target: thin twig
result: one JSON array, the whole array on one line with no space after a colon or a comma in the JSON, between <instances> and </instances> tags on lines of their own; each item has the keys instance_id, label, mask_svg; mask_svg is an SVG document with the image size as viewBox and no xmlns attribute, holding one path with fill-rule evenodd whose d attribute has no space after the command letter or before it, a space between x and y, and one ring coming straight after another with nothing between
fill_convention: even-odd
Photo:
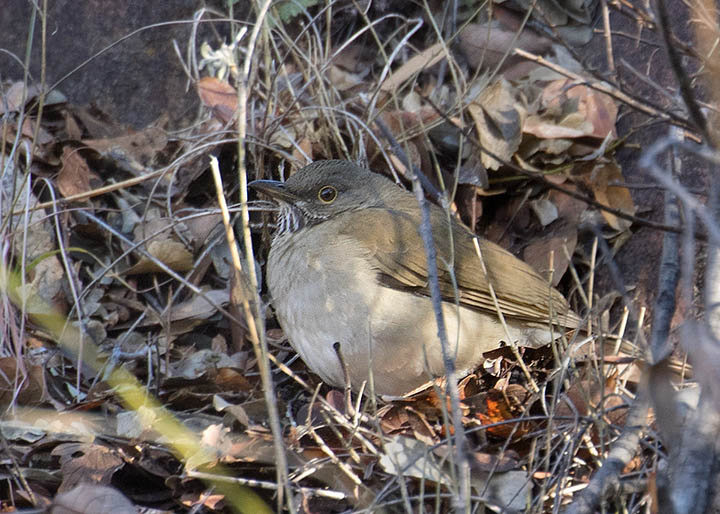
<instances>
[{"instance_id":1,"label":"thin twig","mask_svg":"<svg viewBox=\"0 0 720 514\"><path fill-rule=\"evenodd\" d=\"M258 9L258 13L247 46L241 74L237 80L237 93L238 105L236 116L238 132L237 143L237 156L243 237L246 254L247 276L252 290L254 309L250 309L243 298L243 307L246 311L248 326L254 326L257 320L260 329L251 339L260 370L265 400L268 411L269 422L273 438L276 462L276 472L278 483L285 487L278 489L277 506L279 511L285 502L289 511L294 514L296 509L290 487L287 459L285 453L285 446L269 364L267 343L264 331L264 320L260 312L261 301L259 294L247 204L247 187L248 183L245 152L247 125L248 88L257 72L257 67L252 66L257 41L265 21L265 17L271 4L271 0L264 0Z\"/></svg>"},{"instance_id":2,"label":"thin twig","mask_svg":"<svg viewBox=\"0 0 720 514\"><path fill-rule=\"evenodd\" d=\"M591 514L596 512L599 504L612 488L619 486L619 475L634 456L639 445L642 432L645 426L649 405L646 393L641 393L636 399L627 417L624 431L613 444L608 456L604 459L602 467L597 471L586 488L573 499L573 503L566 509L565 514Z\"/></svg>"},{"instance_id":3,"label":"thin twig","mask_svg":"<svg viewBox=\"0 0 720 514\"><path fill-rule=\"evenodd\" d=\"M436 248L434 242L430 218L430 208L424 194L423 185L423 173L411 164L405 153L382 121L378 118L376 122L386 138L390 141L393 151L412 174L413 191L421 211L421 223L419 229L426 255L428 274L428 284L432 301L437 327L437 334L440 342L447 379L447 391L450 397L453 426L455 430L455 449L456 463L459 474L459 494L454 503L456 508L460 511L464 511L469 508L470 494L469 482L470 478L470 467L466 449L466 439L462 419L457 382L458 378L447 335L442 307L442 297L439 285Z\"/></svg>"},{"instance_id":4,"label":"thin twig","mask_svg":"<svg viewBox=\"0 0 720 514\"><path fill-rule=\"evenodd\" d=\"M693 91L690 78L684 69L681 62L681 58L672 40L672 35L670 25L669 16L665 0L656 0L655 4L657 7L657 17L660 31L664 39L668 58L670 66L678 80L680 92L684 101L690 117L697 131L701 133L705 141L709 144L714 143L708 130L707 122L696 100L694 91Z\"/></svg>"}]
</instances>

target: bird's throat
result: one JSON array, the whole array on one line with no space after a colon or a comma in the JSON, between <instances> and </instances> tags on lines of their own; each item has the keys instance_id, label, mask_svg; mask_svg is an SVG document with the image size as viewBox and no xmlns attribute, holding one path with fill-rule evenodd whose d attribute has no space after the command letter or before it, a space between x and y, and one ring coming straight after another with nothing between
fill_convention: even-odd
<instances>
[{"instance_id":1,"label":"bird's throat","mask_svg":"<svg viewBox=\"0 0 720 514\"><path fill-rule=\"evenodd\" d=\"M284 203L280 203L280 209L277 220L277 229L275 237L278 237L287 234L296 232L301 229L306 225L306 217L304 216L302 211L292 204Z\"/></svg>"}]
</instances>

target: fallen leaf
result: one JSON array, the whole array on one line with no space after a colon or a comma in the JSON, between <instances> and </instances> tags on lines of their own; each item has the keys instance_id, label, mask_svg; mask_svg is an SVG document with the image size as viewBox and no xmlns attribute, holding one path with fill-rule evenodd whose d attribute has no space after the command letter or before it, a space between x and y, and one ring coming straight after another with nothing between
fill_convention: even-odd
<instances>
[{"instance_id":1,"label":"fallen leaf","mask_svg":"<svg viewBox=\"0 0 720 514\"><path fill-rule=\"evenodd\" d=\"M226 123L234 120L238 106L237 95L237 91L227 82L214 77L204 77L198 81L197 86L198 93L203 104L211 109L215 117Z\"/></svg>"},{"instance_id":2,"label":"fallen leaf","mask_svg":"<svg viewBox=\"0 0 720 514\"><path fill-rule=\"evenodd\" d=\"M84 144L96 151L105 158L110 160L121 169L136 176L143 175L161 150L165 148L168 142L167 133L159 125L164 124L165 116L151 125L142 130L125 135L111 138L94 139L82 140Z\"/></svg>"},{"instance_id":3,"label":"fallen leaf","mask_svg":"<svg viewBox=\"0 0 720 514\"><path fill-rule=\"evenodd\" d=\"M468 106L468 110L475 123L479 141L482 148L494 154L498 159L491 157L488 153L482 152L481 157L482 163L487 169L496 170L505 162L509 162L520 145L522 137L522 130L527 112L521 102L517 99L510 83L502 78L483 90Z\"/></svg>"},{"instance_id":4,"label":"fallen leaf","mask_svg":"<svg viewBox=\"0 0 720 514\"><path fill-rule=\"evenodd\" d=\"M405 83L409 78L434 65L446 56L445 47L442 43L437 43L412 57L387 77L380 85L379 89L389 93L393 93Z\"/></svg>"},{"instance_id":5,"label":"fallen leaf","mask_svg":"<svg viewBox=\"0 0 720 514\"><path fill-rule=\"evenodd\" d=\"M523 260L532 266L541 275L547 277L550 264L550 256L552 251L552 285L557 286L569 266L567 255L572 256L577 244L577 226L561 223L556 227L552 227L550 232L530 242L525 248L523 254ZM567 254L562 248L567 247Z\"/></svg>"},{"instance_id":6,"label":"fallen leaf","mask_svg":"<svg viewBox=\"0 0 720 514\"><path fill-rule=\"evenodd\" d=\"M534 135L541 139L578 138L587 136L592 129L592 125L579 117L565 119L567 125L551 120L544 119L537 115L532 115L527 118L523 127L523 132ZM559 151L551 153L561 153ZM566 145L569 147L570 143ZM566 150L566 148L560 151Z\"/></svg>"},{"instance_id":7,"label":"fallen leaf","mask_svg":"<svg viewBox=\"0 0 720 514\"><path fill-rule=\"evenodd\" d=\"M609 96L584 85L575 83L569 79L554 80L543 89L540 100L544 110L551 115L555 113L559 114L558 118L566 119L570 114L575 113L586 123L584 135L604 139L609 133L616 138L616 131L615 127L618 109L614 100ZM571 122L567 121L559 124L566 126L572 126ZM580 126L576 121L574 125L578 130Z\"/></svg>"},{"instance_id":8,"label":"fallen leaf","mask_svg":"<svg viewBox=\"0 0 720 514\"><path fill-rule=\"evenodd\" d=\"M613 164L603 165L597 185L598 187L593 191L596 199L601 203L617 209L634 216L636 208L629 190L625 187L621 186L613 186L608 183L615 181L624 181L619 166ZM632 223L632 221L618 217L612 213L602 210L602 214L610 226L619 231L623 231L628 230Z\"/></svg>"},{"instance_id":9,"label":"fallen leaf","mask_svg":"<svg viewBox=\"0 0 720 514\"><path fill-rule=\"evenodd\" d=\"M11 405L38 405L45 401L46 393L46 386L44 370L44 366L33 365L28 362L17 361L15 357L1 357L0 362L0 408L5 409Z\"/></svg>"},{"instance_id":10,"label":"fallen leaf","mask_svg":"<svg viewBox=\"0 0 720 514\"><path fill-rule=\"evenodd\" d=\"M554 221L560 216L557 208L548 198L538 198L530 201L530 206L543 227L548 225Z\"/></svg>"},{"instance_id":11,"label":"fallen leaf","mask_svg":"<svg viewBox=\"0 0 720 514\"><path fill-rule=\"evenodd\" d=\"M482 68L493 71L500 64L500 74L512 70L511 75L505 78L514 78L528 74L531 69L537 67L537 64L513 55L513 49L521 48L534 54L542 55L550 51L552 45L552 41L534 31L511 27L499 20L493 20L489 23L469 23L459 34L459 48L472 68ZM521 65L518 69L514 68Z\"/></svg>"},{"instance_id":12,"label":"fallen leaf","mask_svg":"<svg viewBox=\"0 0 720 514\"><path fill-rule=\"evenodd\" d=\"M151 259L143 255L138 262L124 272L128 275L162 272L162 268L153 260L156 259L172 270L178 272L183 272L190 271L193 267L193 256L183 243L170 239L165 239L158 241L151 241L147 246L147 252L155 259Z\"/></svg>"},{"instance_id":13,"label":"fallen leaf","mask_svg":"<svg viewBox=\"0 0 720 514\"><path fill-rule=\"evenodd\" d=\"M82 482L90 482L100 485L109 485L113 476L125 463L116 450L102 445L81 443L66 443L56 446L50 454L59 458L63 481L59 488L59 492L68 491Z\"/></svg>"},{"instance_id":14,"label":"fallen leaf","mask_svg":"<svg viewBox=\"0 0 720 514\"><path fill-rule=\"evenodd\" d=\"M516 407L523 404L527 399L528 393L521 385L515 384L509 384L502 390L496 389L492 389L481 395L483 410L476 412L476 417L485 425L499 424L496 426L487 427L487 433L497 437L504 438L512 437L517 438L527 433L527 427L526 429L518 419L518 423L502 423L502 422L516 419L518 417L515 411Z\"/></svg>"},{"instance_id":15,"label":"fallen leaf","mask_svg":"<svg viewBox=\"0 0 720 514\"><path fill-rule=\"evenodd\" d=\"M612 182L622 182L624 179L619 165L613 161L605 163L595 163L588 169L592 170L587 173L588 165L579 169L586 170L579 175L591 191L598 202L604 205L624 212L630 215L634 215L636 208L629 190L622 186L611 185ZM601 214L610 227L620 232L628 230L633 222L620 218L609 212L601 209Z\"/></svg>"},{"instance_id":16,"label":"fallen leaf","mask_svg":"<svg viewBox=\"0 0 720 514\"><path fill-rule=\"evenodd\" d=\"M364 84L364 82L360 75L351 72L344 69L339 66L333 64L329 66L327 73L327 77L333 85L338 91L347 91L356 87Z\"/></svg>"},{"instance_id":17,"label":"fallen leaf","mask_svg":"<svg viewBox=\"0 0 720 514\"><path fill-rule=\"evenodd\" d=\"M100 177L90 169L86 161L77 150L65 145L61 159L62 167L56 180L59 191L64 197L68 197L87 192L93 190L92 182L100 183Z\"/></svg>"},{"instance_id":18,"label":"fallen leaf","mask_svg":"<svg viewBox=\"0 0 720 514\"><path fill-rule=\"evenodd\" d=\"M602 377L599 381L592 368L586 368L578 379L574 381L564 395L564 401L558 405L555 412L557 416L564 416L573 417L577 414L581 416L589 415L594 417L603 411L606 421L613 424L622 425L627 414L626 401L615 391L617 383L617 371L609 377ZM599 435L593 432L593 437L596 441Z\"/></svg>"}]
</instances>

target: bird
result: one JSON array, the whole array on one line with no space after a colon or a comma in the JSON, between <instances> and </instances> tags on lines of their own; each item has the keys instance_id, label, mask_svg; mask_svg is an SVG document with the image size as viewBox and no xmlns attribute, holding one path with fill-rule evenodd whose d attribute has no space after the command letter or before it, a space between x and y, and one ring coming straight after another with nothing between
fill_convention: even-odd
<instances>
[{"instance_id":1,"label":"bird","mask_svg":"<svg viewBox=\"0 0 720 514\"><path fill-rule=\"evenodd\" d=\"M344 159L315 161L292 174L286 181L256 180L248 186L278 203L279 212L267 259L266 272L269 294L278 321L290 343L310 369L326 383L335 387L350 386L356 390L368 382L376 395L401 396L446 373L429 286L427 259L420 231L421 211L414 195L386 177ZM548 344L560 329L575 329L580 321L562 294L530 266L498 245L475 235L441 207L430 203L430 224L437 255L438 281L450 355L459 374L469 372L485 361L483 354L514 342L520 346L537 347ZM500 321L498 306L506 322L507 330ZM496 297L497 307L490 290L491 285Z\"/></svg>"}]
</instances>

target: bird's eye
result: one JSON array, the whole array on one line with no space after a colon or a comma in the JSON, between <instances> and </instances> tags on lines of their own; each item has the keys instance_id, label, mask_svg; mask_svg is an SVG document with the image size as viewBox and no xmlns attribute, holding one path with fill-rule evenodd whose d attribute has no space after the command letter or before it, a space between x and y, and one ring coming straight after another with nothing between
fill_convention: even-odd
<instances>
[{"instance_id":1,"label":"bird's eye","mask_svg":"<svg viewBox=\"0 0 720 514\"><path fill-rule=\"evenodd\" d=\"M318 199L322 202L328 204L333 202L336 198L338 193L335 187L331 186L323 186L318 192Z\"/></svg>"}]
</instances>

